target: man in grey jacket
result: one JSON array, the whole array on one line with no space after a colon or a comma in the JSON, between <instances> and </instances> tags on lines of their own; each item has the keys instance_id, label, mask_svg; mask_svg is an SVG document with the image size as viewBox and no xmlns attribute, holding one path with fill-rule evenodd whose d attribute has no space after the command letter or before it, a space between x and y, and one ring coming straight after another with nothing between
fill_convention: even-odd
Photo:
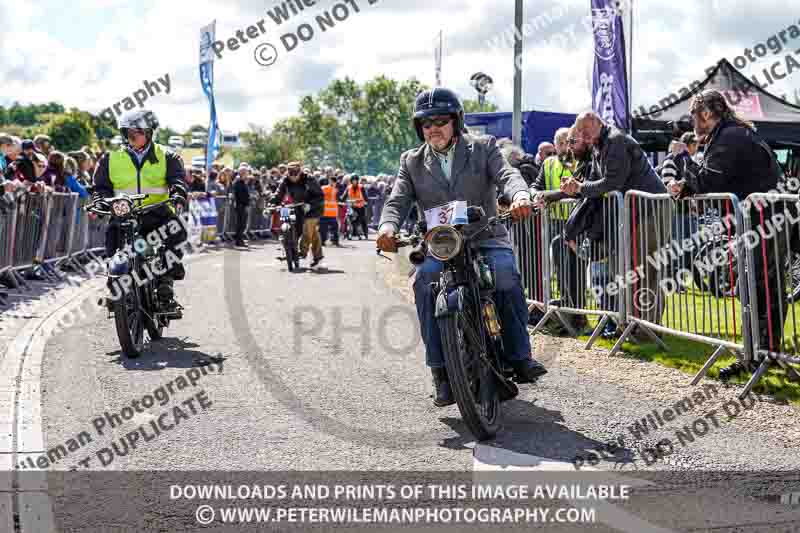
<instances>
[{"instance_id":1,"label":"man in grey jacket","mask_svg":"<svg viewBox=\"0 0 800 533\"><path fill-rule=\"evenodd\" d=\"M465 134L463 107L456 94L448 89L437 88L419 93L415 105L414 124L422 145L402 154L396 182L383 208L377 244L385 252L396 252L395 235L415 202L422 218L426 210L457 200L466 201L468 206L481 206L488 218L496 215L498 187L511 201L511 209L516 219L531 215L530 195L520 173L505 161L493 137L478 138ZM496 277L496 302L503 327L503 339L506 360L514 369L520 382L532 382L547 372L541 364L532 359L530 342L527 330L528 312L519 274L507 232L503 225L496 225L492 233L487 231L481 246ZM439 328L434 315L434 303L430 284L436 280L443 267L442 263L429 255L417 271L414 286L415 297L422 337L426 347L426 363L432 369L435 391L434 405L442 407L454 403L444 364ZM467 225L465 231L474 229Z\"/></svg>"}]
</instances>

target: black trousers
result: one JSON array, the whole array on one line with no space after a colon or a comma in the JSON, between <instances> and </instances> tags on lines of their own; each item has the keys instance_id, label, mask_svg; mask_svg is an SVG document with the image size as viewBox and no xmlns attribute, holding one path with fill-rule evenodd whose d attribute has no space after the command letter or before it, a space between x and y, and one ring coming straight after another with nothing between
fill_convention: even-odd
<instances>
[{"instance_id":1,"label":"black trousers","mask_svg":"<svg viewBox=\"0 0 800 533\"><path fill-rule=\"evenodd\" d=\"M234 210L235 212L235 239L237 243L243 241L245 232L247 226L248 206L239 206L237 205Z\"/></svg>"},{"instance_id":2,"label":"black trousers","mask_svg":"<svg viewBox=\"0 0 800 533\"><path fill-rule=\"evenodd\" d=\"M781 351L784 325L788 305L786 295L786 266L788 241L792 240L790 229L786 223L781 230L776 230L770 221L775 213L783 212L782 206L775 204L775 206L766 205L763 210L764 225L761 221L761 214L755 205L751 209L751 218L754 228L759 234L759 241L752 253L754 260L754 270L758 316L759 346L761 350ZM797 216L793 211L791 216Z\"/></svg>"},{"instance_id":3,"label":"black trousers","mask_svg":"<svg viewBox=\"0 0 800 533\"><path fill-rule=\"evenodd\" d=\"M575 253L567 244L560 234L552 239L553 264L551 268L555 270L557 281L561 294L561 306L580 307L583 303L579 298L578 290L579 286L578 271L578 259Z\"/></svg>"},{"instance_id":4,"label":"black trousers","mask_svg":"<svg viewBox=\"0 0 800 533\"><path fill-rule=\"evenodd\" d=\"M320 217L320 227L319 225L321 239L324 243L330 235L333 244L339 244L339 238L338 221L336 217Z\"/></svg>"},{"instance_id":5,"label":"black trousers","mask_svg":"<svg viewBox=\"0 0 800 533\"><path fill-rule=\"evenodd\" d=\"M356 214L356 219L355 224L360 227L365 238L369 235L368 231L367 216L367 207L366 206L359 208L354 206L354 211Z\"/></svg>"},{"instance_id":6,"label":"black trousers","mask_svg":"<svg viewBox=\"0 0 800 533\"><path fill-rule=\"evenodd\" d=\"M179 248L187 240L188 236L183 225L175 214L165 207L164 207L146 214L142 217L139 229L139 235L147 240L147 236L153 232L158 234L160 241L166 249L175 254L180 260L183 256L183 251ZM106 234L106 253L109 258L120 248L121 240L121 229L118 224L112 222L108 227ZM182 280L186 274L182 264L178 262L166 274L177 280Z\"/></svg>"}]
</instances>

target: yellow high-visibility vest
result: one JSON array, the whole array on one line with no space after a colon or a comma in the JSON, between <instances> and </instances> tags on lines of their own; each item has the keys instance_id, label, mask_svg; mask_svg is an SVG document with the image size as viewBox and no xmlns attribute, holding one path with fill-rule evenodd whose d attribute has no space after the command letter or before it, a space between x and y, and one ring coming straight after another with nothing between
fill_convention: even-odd
<instances>
[{"instance_id":1,"label":"yellow high-visibility vest","mask_svg":"<svg viewBox=\"0 0 800 533\"><path fill-rule=\"evenodd\" d=\"M560 188L562 177L571 177L572 175L570 168L563 164L557 156L550 156L543 162L544 168L545 190L559 190ZM567 219L569 215L569 207L565 205L557 207L552 207L552 212L555 217L563 219Z\"/></svg>"},{"instance_id":2,"label":"yellow high-visibility vest","mask_svg":"<svg viewBox=\"0 0 800 533\"><path fill-rule=\"evenodd\" d=\"M166 159L164 150L160 145L153 143L153 150L158 161L154 164L145 159L140 171L138 172L127 150L123 147L111 153L109 157L109 178L116 194L150 194L140 205L147 205L160 202L168 199L169 195L166 173Z\"/></svg>"}]
</instances>

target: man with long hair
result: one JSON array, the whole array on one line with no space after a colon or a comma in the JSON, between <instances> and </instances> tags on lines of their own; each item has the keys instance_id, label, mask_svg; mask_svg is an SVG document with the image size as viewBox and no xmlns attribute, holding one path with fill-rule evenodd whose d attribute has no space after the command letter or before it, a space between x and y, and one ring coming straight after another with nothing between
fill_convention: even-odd
<instances>
[{"instance_id":1,"label":"man with long hair","mask_svg":"<svg viewBox=\"0 0 800 533\"><path fill-rule=\"evenodd\" d=\"M697 173L689 172L685 180L673 181L668 184L671 193L676 196L711 193L733 193L743 202L750 194L775 190L781 177L780 167L772 150L757 133L753 124L739 116L730 106L720 90L708 89L696 95L689 106L696 137L704 139L705 148L703 161ZM777 280L784 280L785 238L762 239L754 254L759 336L759 348L779 352L783 331L783 319L786 311L786 299ZM752 218L758 226L762 225L761 220L768 221L780 206L776 205L757 206L744 204L743 209L751 209ZM738 361L720 372L720 379L726 379L746 370L744 363Z\"/></svg>"}]
</instances>

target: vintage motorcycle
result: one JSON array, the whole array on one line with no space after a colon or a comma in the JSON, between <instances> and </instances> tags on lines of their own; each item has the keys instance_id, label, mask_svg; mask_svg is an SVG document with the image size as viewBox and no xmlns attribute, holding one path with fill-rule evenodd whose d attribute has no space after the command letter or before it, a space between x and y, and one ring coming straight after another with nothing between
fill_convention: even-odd
<instances>
[{"instance_id":1,"label":"vintage motorcycle","mask_svg":"<svg viewBox=\"0 0 800 533\"><path fill-rule=\"evenodd\" d=\"M503 363L502 324L494 302L495 277L481 251L477 239L478 235L511 217L509 213L491 218L479 229L467 235L463 224L438 226L428 232L424 221L419 222L416 233L396 240L398 247L413 246L408 259L415 265L423 264L427 253L444 263L444 269L434 286L435 314L441 334L446 369L455 399L465 423L478 440L485 440L494 437L499 429L501 420L501 403L518 395L517 385L510 379L514 371ZM471 224L479 222L486 215L481 207L468 207L466 220Z\"/></svg>"},{"instance_id":2,"label":"vintage motorcycle","mask_svg":"<svg viewBox=\"0 0 800 533\"><path fill-rule=\"evenodd\" d=\"M297 222L304 215L296 210L301 209L305 210L308 204L300 203L293 203L274 207L268 207L264 209L264 215L270 218L273 212L279 212L280 224L280 229L279 240L285 252L285 258L289 272L300 270L299 259L299 253L297 248L299 237L297 234Z\"/></svg>"},{"instance_id":3,"label":"vintage motorcycle","mask_svg":"<svg viewBox=\"0 0 800 533\"><path fill-rule=\"evenodd\" d=\"M135 203L147 198L147 194L128 195L122 194L87 206L85 210L101 216L109 216L112 223L120 226L120 248L112 258L107 272L109 285L117 288L117 294L99 300L98 304L106 308L113 314L119 342L124 355L130 358L138 357L144 348L146 331L150 341L160 339L171 320L182 319L182 306L166 309L157 294L158 274L166 271L165 247L159 243L154 247L138 234L142 217L149 212L174 203L172 199L144 206Z\"/></svg>"},{"instance_id":4,"label":"vintage motorcycle","mask_svg":"<svg viewBox=\"0 0 800 533\"><path fill-rule=\"evenodd\" d=\"M354 240L357 236L359 239L367 237L361 235L360 227L358 223L358 216L354 208L355 202L347 199L346 204L347 208L344 220L345 222L343 230L343 237L348 240Z\"/></svg>"}]
</instances>

